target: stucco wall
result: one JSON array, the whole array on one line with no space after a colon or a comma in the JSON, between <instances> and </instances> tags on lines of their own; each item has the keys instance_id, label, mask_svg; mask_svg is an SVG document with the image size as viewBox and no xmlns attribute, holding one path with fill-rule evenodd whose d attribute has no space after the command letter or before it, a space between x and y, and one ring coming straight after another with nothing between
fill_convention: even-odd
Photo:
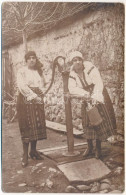
<instances>
[{"instance_id":1,"label":"stucco wall","mask_svg":"<svg viewBox=\"0 0 126 195\"><path fill-rule=\"evenodd\" d=\"M107 88L113 103L114 108L117 120L118 128L119 132L123 130L124 103L123 94L123 85L124 77L123 79L124 67L124 13L124 8L122 4L118 4L114 7L109 6L107 7L102 7L97 10L93 10L82 14L80 14L80 18L68 25L56 28L43 36L39 36L29 41L28 42L28 49L36 51L37 54L41 61L44 65L44 72L46 76L46 80L49 81L51 78L51 67L53 59L58 55L62 55L66 56L71 50L80 50L84 55L85 60L93 62L99 69L104 83ZM55 121L62 123L65 123L65 118L63 101L62 88L62 80L60 74L57 70L56 73L54 84L50 92L45 101L46 118L50 120ZM22 66L22 62L24 57L24 52L23 45L21 44L11 48L8 51L13 63L13 67L15 74L20 66ZM73 104L73 124L81 129L81 115L80 110L81 104Z\"/></svg>"}]
</instances>

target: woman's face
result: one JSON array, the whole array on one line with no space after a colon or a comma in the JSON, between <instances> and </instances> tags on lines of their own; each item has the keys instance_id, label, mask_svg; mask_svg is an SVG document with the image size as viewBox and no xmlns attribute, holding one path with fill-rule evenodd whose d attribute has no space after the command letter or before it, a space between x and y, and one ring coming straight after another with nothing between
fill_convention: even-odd
<instances>
[{"instance_id":1,"label":"woman's face","mask_svg":"<svg viewBox=\"0 0 126 195\"><path fill-rule=\"evenodd\" d=\"M36 62L36 57L34 56L30 56L27 60L27 66L32 68L33 67L35 66Z\"/></svg>"},{"instance_id":2,"label":"woman's face","mask_svg":"<svg viewBox=\"0 0 126 195\"><path fill-rule=\"evenodd\" d=\"M75 59L74 57L72 61L73 63L73 67L76 73L77 72L83 71L83 60L79 57L75 57Z\"/></svg>"}]
</instances>

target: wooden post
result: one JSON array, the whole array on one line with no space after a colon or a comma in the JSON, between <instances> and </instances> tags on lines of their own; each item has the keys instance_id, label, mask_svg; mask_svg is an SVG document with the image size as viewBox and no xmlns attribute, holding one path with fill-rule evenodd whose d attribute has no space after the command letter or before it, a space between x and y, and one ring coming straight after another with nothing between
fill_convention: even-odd
<instances>
[{"instance_id":1,"label":"wooden post","mask_svg":"<svg viewBox=\"0 0 126 195\"><path fill-rule=\"evenodd\" d=\"M63 85L64 94L65 110L66 124L67 136L68 152L64 153L64 156L75 156L79 154L79 152L75 152L74 149L74 139L73 132L72 117L71 103L68 87L69 72L67 71L62 71Z\"/></svg>"}]
</instances>

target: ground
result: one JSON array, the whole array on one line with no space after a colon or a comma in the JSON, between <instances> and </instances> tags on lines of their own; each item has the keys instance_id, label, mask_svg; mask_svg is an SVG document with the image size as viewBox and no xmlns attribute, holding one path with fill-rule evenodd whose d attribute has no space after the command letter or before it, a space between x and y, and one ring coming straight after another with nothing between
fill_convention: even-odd
<instances>
[{"instance_id":1,"label":"ground","mask_svg":"<svg viewBox=\"0 0 126 195\"><path fill-rule=\"evenodd\" d=\"M7 123L7 121L3 119L2 126L2 192L30 192L37 193L35 192L56 193L61 193L66 192L66 188L71 184L69 182L63 174L57 167L54 158L53 160L44 155L44 161L38 161L29 159L29 163L26 168L22 168L21 164L22 150L22 145L18 125L17 121L11 123ZM47 133L48 139L43 141L38 141L37 149L51 148L56 147L63 146L67 145L67 138L65 134L61 134L47 129ZM104 157L104 161L109 167L114 172L118 167L122 167L123 171L123 146L117 145L115 146L111 145L111 151L109 151L107 156ZM122 171L116 174L112 174L109 178L111 181L111 186L114 187L110 190L114 189L123 191L124 187L124 172ZM75 143L83 143L85 139L81 138L75 138ZM103 148L103 152L106 152L107 150ZM113 161L113 163L110 162ZM81 191L76 191L79 192Z\"/></svg>"}]
</instances>

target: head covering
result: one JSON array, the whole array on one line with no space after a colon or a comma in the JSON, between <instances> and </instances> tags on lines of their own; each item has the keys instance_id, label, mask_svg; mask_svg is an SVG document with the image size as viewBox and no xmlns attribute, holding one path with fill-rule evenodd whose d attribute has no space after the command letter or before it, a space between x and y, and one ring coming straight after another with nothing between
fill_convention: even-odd
<instances>
[{"instance_id":1,"label":"head covering","mask_svg":"<svg viewBox=\"0 0 126 195\"><path fill-rule=\"evenodd\" d=\"M74 51L70 53L69 55L69 59L70 63L75 57L78 57L82 59L83 61L83 56L81 52L77 51Z\"/></svg>"},{"instance_id":2,"label":"head covering","mask_svg":"<svg viewBox=\"0 0 126 195\"><path fill-rule=\"evenodd\" d=\"M35 56L33 57L37 58L36 53L33 51L28 51L25 55L25 59L27 63L27 59L28 60L30 56Z\"/></svg>"}]
</instances>

